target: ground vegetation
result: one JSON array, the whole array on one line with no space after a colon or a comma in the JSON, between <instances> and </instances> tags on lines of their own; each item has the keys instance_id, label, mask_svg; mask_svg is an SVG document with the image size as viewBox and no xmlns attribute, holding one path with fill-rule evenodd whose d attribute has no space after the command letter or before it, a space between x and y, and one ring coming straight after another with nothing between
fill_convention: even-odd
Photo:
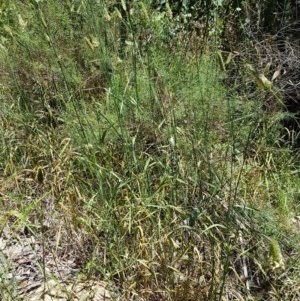
<instances>
[{"instance_id":1,"label":"ground vegetation","mask_svg":"<svg viewBox=\"0 0 300 301\"><path fill-rule=\"evenodd\" d=\"M4 1L0 5L0 144L0 300L8 300L113 300L207 300L211 301L232 300L300 300L299 231L300 227L299 130L299 3L295 1L229 1L110 1L106 0L40 1Z\"/></svg>"}]
</instances>

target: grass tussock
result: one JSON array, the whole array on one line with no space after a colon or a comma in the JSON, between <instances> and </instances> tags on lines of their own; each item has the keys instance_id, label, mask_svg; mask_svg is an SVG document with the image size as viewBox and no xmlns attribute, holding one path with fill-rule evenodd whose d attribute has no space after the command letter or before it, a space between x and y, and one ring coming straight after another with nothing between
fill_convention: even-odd
<instances>
[{"instance_id":1,"label":"grass tussock","mask_svg":"<svg viewBox=\"0 0 300 301\"><path fill-rule=\"evenodd\" d=\"M42 247L36 265L31 263L42 283L49 279L61 282L82 277L106 281L114 299L119 300L299 300L299 182L297 158L289 148L277 146L281 133L280 112L264 111L264 91L256 90L253 98L249 86L241 93L241 83L250 81L241 75L238 89L226 87L225 72L221 71L213 43L206 40L204 54L199 58L197 40L185 38L184 32L172 33L178 26L170 11L167 17L147 4L134 2L130 12L124 12L124 7L99 1L63 2L32 1L28 3L9 1L1 9L0 63L1 67L0 158L0 228L1 238L0 295L2 300L23 300L30 297L29 285L19 289L18 277L10 277L11 269L5 248L31 238Z\"/></svg>"}]
</instances>

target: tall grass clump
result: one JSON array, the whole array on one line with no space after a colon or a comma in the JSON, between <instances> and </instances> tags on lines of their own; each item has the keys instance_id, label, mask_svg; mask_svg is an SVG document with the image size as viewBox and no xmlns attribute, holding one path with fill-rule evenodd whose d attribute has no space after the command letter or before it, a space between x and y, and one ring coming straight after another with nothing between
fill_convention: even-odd
<instances>
[{"instance_id":1,"label":"tall grass clump","mask_svg":"<svg viewBox=\"0 0 300 301\"><path fill-rule=\"evenodd\" d=\"M2 15L0 49L2 111L0 124L1 152L0 170L1 190L1 243L9 238L15 242L33 238L41 244L43 251L40 260L41 284L51 278L61 282L72 279L94 279L107 281L115 300L284 300L285 296L297 298L296 288L299 283L297 258L299 205L297 164L290 149L276 146L280 135L279 112L265 111L265 92L258 89L243 69L240 73L240 86L229 86L227 68L220 68L219 36L211 41L207 36L203 37L204 48L200 56L198 39L187 39L187 26L180 26L180 20L167 2L164 10L157 10L149 1L113 2L103 0L63 2L32 1L28 3L8 1L1 10ZM7 292L7 299L28 297L32 292L19 290L17 282L8 277L9 269L0 268L0 278L9 279L16 293ZM67 276L58 273L60 261L66 261Z\"/></svg>"}]
</instances>

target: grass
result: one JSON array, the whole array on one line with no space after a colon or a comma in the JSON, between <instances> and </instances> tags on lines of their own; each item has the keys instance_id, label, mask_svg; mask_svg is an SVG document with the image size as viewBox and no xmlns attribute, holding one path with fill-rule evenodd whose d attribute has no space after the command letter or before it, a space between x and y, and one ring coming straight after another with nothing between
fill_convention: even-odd
<instances>
[{"instance_id":1,"label":"grass","mask_svg":"<svg viewBox=\"0 0 300 301\"><path fill-rule=\"evenodd\" d=\"M263 111L264 92L256 91L256 100L245 93L241 94L224 85L225 73L220 72L213 45L201 58L197 55L195 42L171 36L174 24L170 15L168 20L144 3L126 19L121 11L101 1L70 5L57 1L54 5L45 2L25 4L12 1L0 11L3 17L1 48L1 143L1 224L2 234L9 229L10 237L21 240L29 236L41 240L44 251L39 264L45 268L49 253L59 260L64 255L76 262L77 275L104 280L114 289L116 300L297 300L299 281L299 226L296 218L299 214L299 183L297 159L290 149L276 146L279 133L278 113ZM128 29L124 46L118 39L122 26ZM1 279L6 279L9 272L4 266L0 271ZM1 297L6 300L19 298L11 293ZM11 279L11 287L18 285ZM54 271L52 277L60 279Z\"/></svg>"}]
</instances>

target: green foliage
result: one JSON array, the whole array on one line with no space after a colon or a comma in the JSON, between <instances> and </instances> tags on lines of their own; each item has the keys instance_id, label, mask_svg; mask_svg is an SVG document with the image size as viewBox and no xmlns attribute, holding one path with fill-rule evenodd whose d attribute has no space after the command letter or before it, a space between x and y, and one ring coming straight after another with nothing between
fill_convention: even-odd
<instances>
[{"instance_id":1,"label":"green foliage","mask_svg":"<svg viewBox=\"0 0 300 301\"><path fill-rule=\"evenodd\" d=\"M248 62L252 76L264 86L260 91L241 71L237 86L226 85L226 74L237 60L232 53L224 55L218 48L223 43L222 34L227 21L221 17L229 11L229 18L238 18L239 1L163 1L159 2L137 1L117 3L110 1L28 1L3 1L1 9L0 47L1 85L0 139L1 231L8 227L17 237L22 231L31 236L42 237L45 254L73 256L78 269L86 276L100 278L115 284L116 298L129 301L139 295L138 300L222 300L230 295L237 300L259 299L258 285L269 296L282 293L282 278L273 276L281 271L271 265L281 264L286 280L296 284L300 276L288 269L297 256L286 256L296 251L299 242L291 216L299 216L297 167L291 150L276 145L280 131L280 111L264 111L266 94L277 90L260 77L260 72ZM204 23L204 29L195 36L190 21ZM6 279L9 272L5 267L0 269L0 278ZM7 292L17 289L17 283L11 283ZM52 249L46 243L52 240L56 241ZM292 232L293 240L289 243L286 238ZM44 254L43 265L47 265L47 258ZM289 296L294 297L296 293L290 290Z\"/></svg>"}]
</instances>

